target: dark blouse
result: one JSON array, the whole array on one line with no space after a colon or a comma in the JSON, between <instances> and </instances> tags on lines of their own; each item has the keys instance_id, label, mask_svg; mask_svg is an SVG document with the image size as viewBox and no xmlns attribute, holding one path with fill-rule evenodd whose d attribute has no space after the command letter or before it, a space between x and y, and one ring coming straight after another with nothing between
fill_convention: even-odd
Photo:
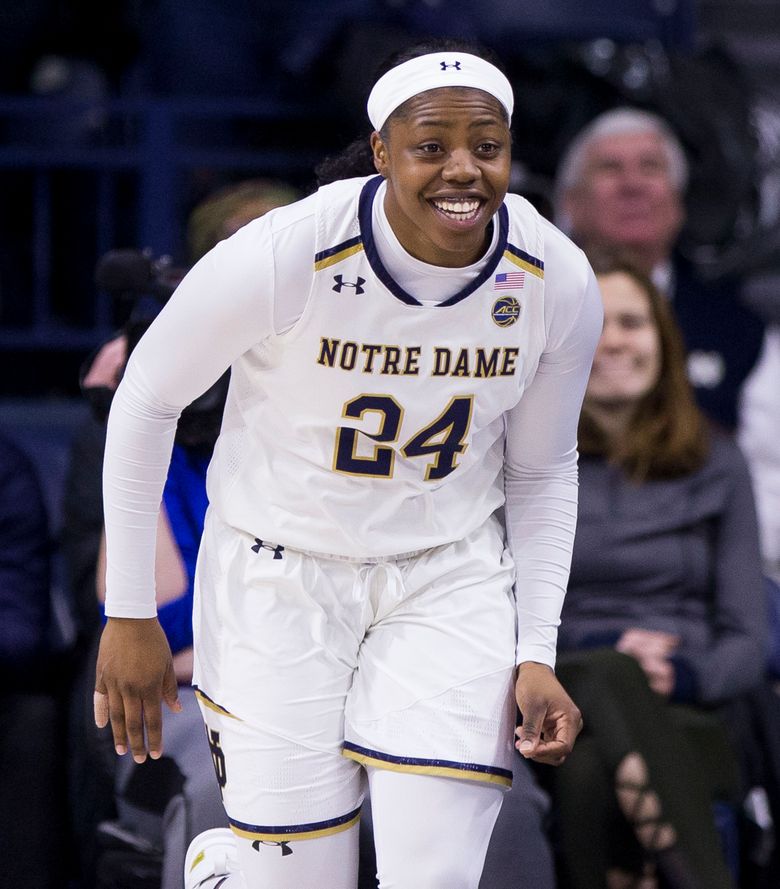
<instances>
[{"instance_id":1,"label":"dark blouse","mask_svg":"<svg viewBox=\"0 0 780 889\"><path fill-rule=\"evenodd\" d=\"M713 435L711 454L703 468L683 478L634 484L602 458L580 457L579 517L568 592L564 603L558 650L562 652L604 644L613 645L624 630L632 627L676 633L682 638L675 659L678 698L711 704L749 689L763 674L766 658L767 607L760 560L757 525L751 484L746 464L736 445L725 436Z\"/></svg>"}]
</instances>

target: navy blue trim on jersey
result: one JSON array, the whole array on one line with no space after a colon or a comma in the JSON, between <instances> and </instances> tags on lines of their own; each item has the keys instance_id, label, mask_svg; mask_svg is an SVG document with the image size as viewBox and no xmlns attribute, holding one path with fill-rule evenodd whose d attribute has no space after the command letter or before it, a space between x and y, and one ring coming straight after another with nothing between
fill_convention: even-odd
<instances>
[{"instance_id":1,"label":"navy blue trim on jersey","mask_svg":"<svg viewBox=\"0 0 780 889\"><path fill-rule=\"evenodd\" d=\"M315 256L315 263L319 263L340 252L347 250L360 244L362 238L358 235L343 242L333 247L318 252Z\"/></svg>"},{"instance_id":2,"label":"navy blue trim on jersey","mask_svg":"<svg viewBox=\"0 0 780 889\"><path fill-rule=\"evenodd\" d=\"M339 817L316 822L279 826L253 825L229 818L229 823L234 830L249 834L255 834L270 835L282 837L294 834L307 834L325 832L338 832L338 829L356 820L360 814L361 809L359 808Z\"/></svg>"},{"instance_id":3,"label":"navy blue trim on jersey","mask_svg":"<svg viewBox=\"0 0 780 889\"><path fill-rule=\"evenodd\" d=\"M345 740L342 744L342 754L365 764L385 765L393 770L416 772L426 774L470 777L511 786L513 775L511 771L499 767L445 760L392 755L367 748Z\"/></svg>"},{"instance_id":4,"label":"navy blue trim on jersey","mask_svg":"<svg viewBox=\"0 0 780 889\"><path fill-rule=\"evenodd\" d=\"M363 246L371 268L380 280L396 298L409 305L423 305L420 301L405 291L388 272L380 259L373 236L372 221L372 207L377 191L383 180L382 176L375 176L364 185L360 196L358 213ZM509 224L508 210L503 203L498 211L499 229L498 242L494 251L480 274L457 293L437 305L437 307L445 307L454 305L470 295L483 285L494 272L502 257L507 244Z\"/></svg>"},{"instance_id":5,"label":"navy blue trim on jersey","mask_svg":"<svg viewBox=\"0 0 780 889\"><path fill-rule=\"evenodd\" d=\"M519 248L509 243L505 246L507 251L530 265L544 271L544 262Z\"/></svg>"}]
</instances>

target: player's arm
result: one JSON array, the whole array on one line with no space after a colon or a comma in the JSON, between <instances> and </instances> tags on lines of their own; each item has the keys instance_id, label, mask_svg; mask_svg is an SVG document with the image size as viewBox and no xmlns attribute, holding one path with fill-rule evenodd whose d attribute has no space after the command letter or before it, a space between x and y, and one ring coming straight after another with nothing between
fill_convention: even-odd
<instances>
[{"instance_id":1,"label":"player's arm","mask_svg":"<svg viewBox=\"0 0 780 889\"><path fill-rule=\"evenodd\" d=\"M129 750L141 762L149 749L153 756L161 754L161 701L176 709L177 688L169 647L156 617L154 572L158 514L178 418L184 407L209 388L238 356L273 332L273 266L270 228L260 219L211 251L193 267L134 350L113 400L109 418L103 478L107 561L105 611L108 621L101 639L97 665L95 718L99 726L111 722L117 752Z\"/></svg>"},{"instance_id":2,"label":"player's arm","mask_svg":"<svg viewBox=\"0 0 780 889\"><path fill-rule=\"evenodd\" d=\"M508 540L516 565L516 592L518 628L516 697L523 719L517 748L527 757L554 764L564 761L582 725L579 712L554 675L557 628L568 579L577 513L577 426L592 359L602 326L601 300L595 278L582 257L579 267L556 280L555 270L563 265L547 261L546 301L554 301L548 332L548 346L535 377L515 409L508 415L505 466L506 519Z\"/></svg>"}]
</instances>

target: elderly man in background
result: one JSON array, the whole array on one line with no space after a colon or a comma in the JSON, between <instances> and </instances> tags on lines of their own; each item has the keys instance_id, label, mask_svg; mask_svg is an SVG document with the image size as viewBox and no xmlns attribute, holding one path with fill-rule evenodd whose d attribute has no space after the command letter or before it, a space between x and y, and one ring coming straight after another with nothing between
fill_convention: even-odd
<instances>
[{"instance_id":1,"label":"elderly man in background","mask_svg":"<svg viewBox=\"0 0 780 889\"><path fill-rule=\"evenodd\" d=\"M688 373L700 405L711 419L728 430L736 429L741 388L760 352L764 326L740 299L741 281L728 277L705 281L692 262L676 248L685 220L684 198L689 169L682 145L663 119L652 113L623 106L600 114L575 137L559 164L555 190L557 223L587 251L597 249L618 250L651 275L654 282L672 301L688 350Z\"/></svg>"}]
</instances>

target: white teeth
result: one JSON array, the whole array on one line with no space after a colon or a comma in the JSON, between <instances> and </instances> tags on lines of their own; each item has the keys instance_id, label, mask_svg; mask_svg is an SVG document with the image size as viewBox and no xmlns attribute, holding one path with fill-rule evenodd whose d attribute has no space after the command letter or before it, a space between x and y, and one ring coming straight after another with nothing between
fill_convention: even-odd
<instances>
[{"instance_id":1,"label":"white teeth","mask_svg":"<svg viewBox=\"0 0 780 889\"><path fill-rule=\"evenodd\" d=\"M475 214L479 208L480 204L479 200L462 200L458 201L454 200L443 199L434 201L435 206L441 211L447 214L455 216L459 218L467 218Z\"/></svg>"}]
</instances>

